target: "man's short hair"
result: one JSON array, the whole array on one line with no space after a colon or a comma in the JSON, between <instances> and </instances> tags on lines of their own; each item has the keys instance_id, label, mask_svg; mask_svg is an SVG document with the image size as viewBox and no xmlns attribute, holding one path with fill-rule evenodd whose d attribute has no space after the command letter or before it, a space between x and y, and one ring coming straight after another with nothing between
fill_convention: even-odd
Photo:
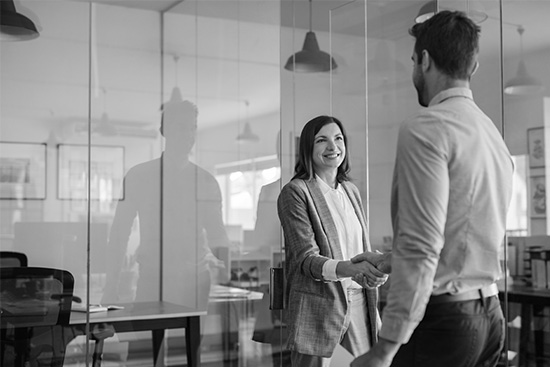
<instances>
[{"instance_id":1,"label":"man's short hair","mask_svg":"<svg viewBox=\"0 0 550 367\"><path fill-rule=\"evenodd\" d=\"M426 49L439 70L453 79L468 80L474 71L479 50L479 41L480 27L467 17L465 13L458 11L450 11L444 10L439 12L424 22L416 24L409 30L409 34L416 38L415 47L414 49L418 57L418 63L422 62L422 51Z\"/></svg>"}]
</instances>

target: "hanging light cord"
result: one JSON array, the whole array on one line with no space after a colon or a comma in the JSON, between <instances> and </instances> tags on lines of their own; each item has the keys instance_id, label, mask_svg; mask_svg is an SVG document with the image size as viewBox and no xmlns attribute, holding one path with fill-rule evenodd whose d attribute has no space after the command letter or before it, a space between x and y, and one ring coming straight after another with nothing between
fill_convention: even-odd
<instances>
[{"instance_id":1,"label":"hanging light cord","mask_svg":"<svg viewBox=\"0 0 550 367\"><path fill-rule=\"evenodd\" d=\"M246 110L245 123L249 123L249 100L245 99L245 104Z\"/></svg>"},{"instance_id":2,"label":"hanging light cord","mask_svg":"<svg viewBox=\"0 0 550 367\"><path fill-rule=\"evenodd\" d=\"M178 88L179 86L178 76L179 68L178 64L179 58L180 57L176 54L174 54L173 59L174 59L174 63L175 67L174 66L175 71L174 73L175 83L175 87Z\"/></svg>"},{"instance_id":3,"label":"hanging light cord","mask_svg":"<svg viewBox=\"0 0 550 367\"><path fill-rule=\"evenodd\" d=\"M517 30L519 34L520 38L520 56L523 57L523 34L525 30L525 28L521 25L519 25Z\"/></svg>"},{"instance_id":4,"label":"hanging light cord","mask_svg":"<svg viewBox=\"0 0 550 367\"><path fill-rule=\"evenodd\" d=\"M309 31L312 32L312 0L309 0Z\"/></svg>"}]
</instances>

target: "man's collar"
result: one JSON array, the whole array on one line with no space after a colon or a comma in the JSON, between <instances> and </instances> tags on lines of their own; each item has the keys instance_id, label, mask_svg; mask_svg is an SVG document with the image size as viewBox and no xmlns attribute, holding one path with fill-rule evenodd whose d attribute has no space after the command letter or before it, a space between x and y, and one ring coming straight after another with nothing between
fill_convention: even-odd
<instances>
[{"instance_id":1,"label":"man's collar","mask_svg":"<svg viewBox=\"0 0 550 367\"><path fill-rule=\"evenodd\" d=\"M471 89L463 87L455 87L444 90L440 92L435 96L431 100L428 107L438 104L449 98L454 97L463 97L468 98L473 100L473 95Z\"/></svg>"}]
</instances>

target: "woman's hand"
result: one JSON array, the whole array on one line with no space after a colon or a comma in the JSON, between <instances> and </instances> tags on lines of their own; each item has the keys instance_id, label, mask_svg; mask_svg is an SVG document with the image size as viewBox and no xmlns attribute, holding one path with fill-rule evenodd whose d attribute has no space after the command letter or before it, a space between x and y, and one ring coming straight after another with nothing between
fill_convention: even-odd
<instances>
[{"instance_id":1,"label":"woman's hand","mask_svg":"<svg viewBox=\"0 0 550 367\"><path fill-rule=\"evenodd\" d=\"M385 253L365 251L364 253L357 255L350 260L354 263L366 261L374 265L378 269L384 273L389 274L391 273L391 253Z\"/></svg>"},{"instance_id":2,"label":"woman's hand","mask_svg":"<svg viewBox=\"0 0 550 367\"><path fill-rule=\"evenodd\" d=\"M347 277L351 277L356 282L365 288L371 289L376 288L384 284L388 280L388 275L379 270L372 264L367 261L356 262L346 261L340 261L337 266L336 271L337 276L342 278Z\"/></svg>"}]
</instances>

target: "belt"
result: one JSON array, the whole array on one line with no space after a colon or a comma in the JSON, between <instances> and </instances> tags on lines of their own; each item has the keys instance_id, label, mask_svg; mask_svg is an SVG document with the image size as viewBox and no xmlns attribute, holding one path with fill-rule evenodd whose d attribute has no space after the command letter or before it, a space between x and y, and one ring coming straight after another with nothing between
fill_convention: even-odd
<instances>
[{"instance_id":1,"label":"belt","mask_svg":"<svg viewBox=\"0 0 550 367\"><path fill-rule=\"evenodd\" d=\"M434 304L454 302L465 301L487 298L498 294L498 289L497 285L493 283L493 284L477 289L464 292L456 294L450 294L434 295L430 297L428 304Z\"/></svg>"}]
</instances>

